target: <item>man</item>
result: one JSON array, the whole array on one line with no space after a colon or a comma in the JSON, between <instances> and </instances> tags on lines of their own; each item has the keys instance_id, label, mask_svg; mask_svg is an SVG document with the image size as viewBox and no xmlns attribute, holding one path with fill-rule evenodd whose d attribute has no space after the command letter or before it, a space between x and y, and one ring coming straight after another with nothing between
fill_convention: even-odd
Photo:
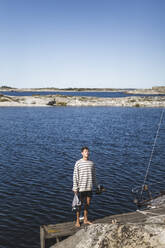
<instances>
[{"instance_id":1,"label":"man","mask_svg":"<svg viewBox=\"0 0 165 248\"><path fill-rule=\"evenodd\" d=\"M88 219L88 208L90 204L92 196L92 191L94 184L96 187L96 180L95 167L93 162L89 160L89 151L88 147L82 147L81 151L82 157L81 159L77 161L74 168L73 177L73 190L75 194L78 194L79 192L79 198L81 202L81 206L84 202L84 224L92 224ZM78 227L80 227L80 222L79 218L80 218L81 207L80 206L76 213L77 218L76 225Z\"/></svg>"}]
</instances>

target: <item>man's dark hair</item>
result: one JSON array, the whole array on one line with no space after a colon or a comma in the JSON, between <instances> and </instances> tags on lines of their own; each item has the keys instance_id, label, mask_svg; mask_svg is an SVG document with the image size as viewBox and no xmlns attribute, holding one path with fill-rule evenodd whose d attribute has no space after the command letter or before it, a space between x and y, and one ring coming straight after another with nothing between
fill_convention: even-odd
<instances>
[{"instance_id":1,"label":"man's dark hair","mask_svg":"<svg viewBox=\"0 0 165 248\"><path fill-rule=\"evenodd\" d=\"M85 151L83 150L88 150L89 152L89 148L86 146L85 146L81 148L81 152Z\"/></svg>"}]
</instances>

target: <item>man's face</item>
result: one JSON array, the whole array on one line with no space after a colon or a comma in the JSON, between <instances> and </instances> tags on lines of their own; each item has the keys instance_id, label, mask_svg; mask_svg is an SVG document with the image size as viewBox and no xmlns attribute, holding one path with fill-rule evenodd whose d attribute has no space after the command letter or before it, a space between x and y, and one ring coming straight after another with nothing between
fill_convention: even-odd
<instances>
[{"instance_id":1,"label":"man's face","mask_svg":"<svg viewBox=\"0 0 165 248\"><path fill-rule=\"evenodd\" d=\"M89 155L89 150L85 149L84 149L82 153L83 158L88 159Z\"/></svg>"}]
</instances>

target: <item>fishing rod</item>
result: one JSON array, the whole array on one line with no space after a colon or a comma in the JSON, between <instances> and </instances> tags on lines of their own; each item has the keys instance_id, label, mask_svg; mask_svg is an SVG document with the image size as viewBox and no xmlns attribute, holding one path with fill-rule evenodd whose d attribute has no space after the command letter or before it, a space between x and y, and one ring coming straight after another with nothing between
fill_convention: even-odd
<instances>
[{"instance_id":1,"label":"fishing rod","mask_svg":"<svg viewBox=\"0 0 165 248\"><path fill-rule=\"evenodd\" d=\"M165 108L164 110L163 108L162 110L158 126L157 131L155 136L154 141L151 152L148 164L145 175L143 183L141 187L139 199L137 200L136 198L134 201L137 205L138 201L142 201L142 196L144 191L148 192L148 195L149 199L152 198L151 192L149 190L148 185L146 185L146 182L148 175L152 160L156 144L159 132L163 117L164 113ZM133 194L134 193L138 193L139 191L138 192L138 187L134 189L132 189Z\"/></svg>"}]
</instances>

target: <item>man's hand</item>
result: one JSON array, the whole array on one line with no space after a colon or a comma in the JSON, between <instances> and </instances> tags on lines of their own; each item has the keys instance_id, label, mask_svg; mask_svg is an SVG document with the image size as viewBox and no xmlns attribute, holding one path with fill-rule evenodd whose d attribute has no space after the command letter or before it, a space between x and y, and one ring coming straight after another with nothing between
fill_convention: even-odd
<instances>
[{"instance_id":1,"label":"man's hand","mask_svg":"<svg viewBox=\"0 0 165 248\"><path fill-rule=\"evenodd\" d=\"M78 194L78 190L76 190L75 189L74 194Z\"/></svg>"},{"instance_id":2,"label":"man's hand","mask_svg":"<svg viewBox=\"0 0 165 248\"><path fill-rule=\"evenodd\" d=\"M98 185L96 190L96 194L101 194L101 193L106 191L106 190L102 185Z\"/></svg>"}]
</instances>

